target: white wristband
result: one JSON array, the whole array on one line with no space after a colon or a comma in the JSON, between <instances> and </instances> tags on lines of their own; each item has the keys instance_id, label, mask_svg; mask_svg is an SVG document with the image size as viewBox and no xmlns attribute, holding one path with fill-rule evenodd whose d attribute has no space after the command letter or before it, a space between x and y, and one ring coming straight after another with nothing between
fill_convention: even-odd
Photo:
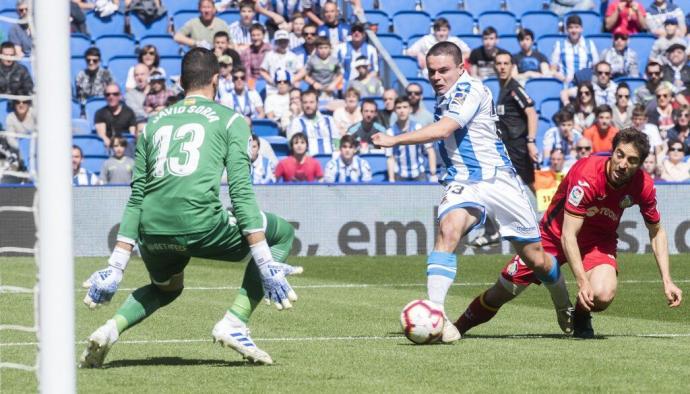
<instances>
[{"instance_id":1,"label":"white wristband","mask_svg":"<svg viewBox=\"0 0 690 394\"><path fill-rule=\"evenodd\" d=\"M254 260L257 266L261 269L264 265L274 261L271 253L270 248L265 240L263 240L250 246L251 253Z\"/></svg>"},{"instance_id":2,"label":"white wristband","mask_svg":"<svg viewBox=\"0 0 690 394\"><path fill-rule=\"evenodd\" d=\"M124 272L128 263L130 258L131 252L121 248L115 247L108 261L108 265L119 269Z\"/></svg>"}]
</instances>

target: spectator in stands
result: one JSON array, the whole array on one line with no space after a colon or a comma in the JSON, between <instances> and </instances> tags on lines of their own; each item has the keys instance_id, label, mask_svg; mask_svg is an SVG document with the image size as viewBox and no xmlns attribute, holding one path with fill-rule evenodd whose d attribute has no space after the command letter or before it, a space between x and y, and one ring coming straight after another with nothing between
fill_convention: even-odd
<instances>
[{"instance_id":1,"label":"spectator in stands","mask_svg":"<svg viewBox=\"0 0 690 394\"><path fill-rule=\"evenodd\" d=\"M290 89L290 105L291 119L303 115L302 109L301 102L302 91L298 88L294 87Z\"/></svg>"},{"instance_id":2,"label":"spectator in stands","mask_svg":"<svg viewBox=\"0 0 690 394\"><path fill-rule=\"evenodd\" d=\"M240 20L234 22L229 25L228 32L231 40L235 45L236 50L241 53L249 47L251 42L251 37L250 30L255 19L255 3L251 0L243 0L240 4L239 8L240 14Z\"/></svg>"},{"instance_id":3,"label":"spectator in stands","mask_svg":"<svg viewBox=\"0 0 690 394\"><path fill-rule=\"evenodd\" d=\"M644 86L639 87L635 92L635 102L645 107L647 107L651 102L655 100L655 95L654 93L656 89L662 81L662 68L660 64L654 61L650 60L647 65L645 70L646 80L647 80Z\"/></svg>"},{"instance_id":4,"label":"spectator in stands","mask_svg":"<svg viewBox=\"0 0 690 394\"><path fill-rule=\"evenodd\" d=\"M16 184L23 183L24 179L7 173L10 171L25 171L25 165L21 158L21 154L18 148L12 146L9 140L13 138L0 134L0 184ZM14 139L14 144L18 146L18 142Z\"/></svg>"},{"instance_id":5,"label":"spectator in stands","mask_svg":"<svg viewBox=\"0 0 690 394\"><path fill-rule=\"evenodd\" d=\"M6 41L0 45L0 52L4 58L0 62L0 94L29 95L33 90L33 82L27 68L11 58L16 56L16 50L14 44Z\"/></svg>"},{"instance_id":6,"label":"spectator in stands","mask_svg":"<svg viewBox=\"0 0 690 394\"><path fill-rule=\"evenodd\" d=\"M132 179L133 172L135 165L134 161L132 158L125 155L128 143L126 138L118 135L113 137L111 141L111 156L103 162L100 174L100 179L102 184L130 184Z\"/></svg>"},{"instance_id":7,"label":"spectator in stands","mask_svg":"<svg viewBox=\"0 0 690 394\"><path fill-rule=\"evenodd\" d=\"M676 43L669 46L666 51L668 63L662 67L663 76L663 80L672 83L674 88L674 93L680 92L690 85L690 68L687 64L686 46L680 43Z\"/></svg>"},{"instance_id":8,"label":"spectator in stands","mask_svg":"<svg viewBox=\"0 0 690 394\"><path fill-rule=\"evenodd\" d=\"M351 40L340 43L337 48L336 52L336 56L343 68L345 81L351 81L359 75L354 66L355 61L362 55L366 58L370 67L370 73L376 75L378 72L378 52L374 46L367 43L364 24L356 23L351 26Z\"/></svg>"},{"instance_id":9,"label":"spectator in stands","mask_svg":"<svg viewBox=\"0 0 690 394\"><path fill-rule=\"evenodd\" d=\"M378 112L378 116L377 120L385 129L389 128L391 124L395 122L395 100L398 96L397 92L393 89L386 89L383 94L383 99L384 107Z\"/></svg>"},{"instance_id":10,"label":"spectator in stands","mask_svg":"<svg viewBox=\"0 0 690 394\"><path fill-rule=\"evenodd\" d=\"M277 82L273 80L274 74L280 69L285 70L292 75L296 75L304 66L302 58L288 49L289 43L289 35L287 31L281 30L277 30L274 36L274 49L268 52L265 56L260 66L260 72L261 76L266 82L266 97L277 93ZM300 80L295 78L291 83L298 84Z\"/></svg>"},{"instance_id":11,"label":"spectator in stands","mask_svg":"<svg viewBox=\"0 0 690 394\"><path fill-rule=\"evenodd\" d=\"M290 99L291 75L286 70L277 70L272 79L275 81L277 88L277 93L267 96L265 102L265 112L267 118L277 123L279 128L284 133L287 129L291 120Z\"/></svg>"},{"instance_id":12,"label":"spectator in stands","mask_svg":"<svg viewBox=\"0 0 690 394\"><path fill-rule=\"evenodd\" d=\"M681 182L690 180L690 163L686 162L685 161L684 153L686 149L682 141L676 139L676 140L668 140L668 154L661 163L659 167L659 178L665 181L674 182Z\"/></svg>"},{"instance_id":13,"label":"spectator in stands","mask_svg":"<svg viewBox=\"0 0 690 394\"><path fill-rule=\"evenodd\" d=\"M334 111L333 116L336 127L341 136L345 135L350 127L355 124L362 121L362 114L360 110L359 101L361 97L359 93L356 89L350 88L345 92L345 106L339 108Z\"/></svg>"},{"instance_id":14,"label":"spectator in stands","mask_svg":"<svg viewBox=\"0 0 690 394\"><path fill-rule=\"evenodd\" d=\"M686 45L687 41L685 37L679 36L677 33L679 29L678 21L675 17L670 17L664 21L663 25L664 31L655 41L650 52L649 59L657 62L663 65L668 64L668 60L666 56L666 51L671 45L676 44Z\"/></svg>"},{"instance_id":15,"label":"spectator in stands","mask_svg":"<svg viewBox=\"0 0 690 394\"><path fill-rule=\"evenodd\" d=\"M219 70L218 85L216 94L215 101L221 103L221 98L225 95L229 94L233 91L234 87L232 79L232 73L233 69L234 61L230 56L226 55L222 55L218 58L219 66Z\"/></svg>"},{"instance_id":16,"label":"spectator in stands","mask_svg":"<svg viewBox=\"0 0 690 394\"><path fill-rule=\"evenodd\" d=\"M620 131L616 127L612 125L611 119L612 115L612 110L610 106L605 104L596 107L595 111L596 121L592 126L588 128L583 132L583 136L592 142L593 148L593 153L604 152L610 152L612 148L612 143L614 136Z\"/></svg>"},{"instance_id":17,"label":"spectator in stands","mask_svg":"<svg viewBox=\"0 0 690 394\"><path fill-rule=\"evenodd\" d=\"M616 101L616 97L615 93L618 85L611 79L612 68L608 62L602 60L595 65L595 75L592 86L594 93L594 99L597 105L607 104L608 105L614 105ZM574 88L564 89L561 93L561 97L562 101L565 105L569 104L571 96L575 96L577 92L578 87L572 87Z\"/></svg>"},{"instance_id":18,"label":"spectator in stands","mask_svg":"<svg viewBox=\"0 0 690 394\"><path fill-rule=\"evenodd\" d=\"M125 9L128 14L133 14L137 17L142 20L143 23L149 25L156 20L161 18L166 12L165 7L161 4L161 0L125 0Z\"/></svg>"},{"instance_id":19,"label":"spectator in stands","mask_svg":"<svg viewBox=\"0 0 690 394\"><path fill-rule=\"evenodd\" d=\"M134 134L136 129L136 117L133 111L125 104L122 101L120 89L116 83L111 83L106 86L104 93L107 105L96 111L94 118L95 128L98 135L103 141L106 148L110 147L113 136L123 133L129 133Z\"/></svg>"},{"instance_id":20,"label":"spectator in stands","mask_svg":"<svg viewBox=\"0 0 690 394\"><path fill-rule=\"evenodd\" d=\"M657 162L657 158L656 155L652 154L648 154L648 155L643 163L642 167L643 171L647 173L652 179L654 179L658 178Z\"/></svg>"},{"instance_id":21,"label":"spectator in stands","mask_svg":"<svg viewBox=\"0 0 690 394\"><path fill-rule=\"evenodd\" d=\"M178 43L192 48L197 47L202 47L208 49L212 49L213 41L215 33L222 31L228 31L228 25L221 19L216 17L216 9L212 0L199 0L198 5L198 9L200 14L198 18L194 18L186 22L175 34L173 38Z\"/></svg>"},{"instance_id":22,"label":"spectator in stands","mask_svg":"<svg viewBox=\"0 0 690 394\"><path fill-rule=\"evenodd\" d=\"M631 92L627 83L623 82L618 85L615 93L616 97L615 105L612 108L612 121L614 126L621 130L630 127L632 124L632 120L633 106L630 101Z\"/></svg>"},{"instance_id":23,"label":"spectator in stands","mask_svg":"<svg viewBox=\"0 0 690 394\"><path fill-rule=\"evenodd\" d=\"M232 109L236 112L243 115L248 119L261 119L265 118L264 107L263 102L258 92L254 89L250 89L247 85L247 74L244 68L233 68L232 75L233 89L230 91L219 92L220 96L220 103Z\"/></svg>"},{"instance_id":24,"label":"spectator in stands","mask_svg":"<svg viewBox=\"0 0 690 394\"><path fill-rule=\"evenodd\" d=\"M594 89L592 83L588 81L584 81L579 84L577 88L577 92L575 101L573 105L575 125L576 129L582 132L593 124L595 120L594 110L597 105L594 95Z\"/></svg>"},{"instance_id":25,"label":"spectator in stands","mask_svg":"<svg viewBox=\"0 0 690 394\"><path fill-rule=\"evenodd\" d=\"M81 100L85 100L89 98L103 96L106 85L115 82L110 72L101 66L101 53L99 49L95 47L91 47L86 50L85 57L87 68L78 73L75 80L75 90L77 98Z\"/></svg>"},{"instance_id":26,"label":"spectator in stands","mask_svg":"<svg viewBox=\"0 0 690 394\"><path fill-rule=\"evenodd\" d=\"M72 154L73 186L84 185L99 185L101 184L100 180L97 175L80 166L83 160L83 152L81 148L76 145L72 145Z\"/></svg>"},{"instance_id":27,"label":"spectator in stands","mask_svg":"<svg viewBox=\"0 0 690 394\"><path fill-rule=\"evenodd\" d=\"M515 78L519 80L526 80L532 78L548 77L550 74L549 66L547 57L534 47L534 33L528 29L520 29L517 36L521 51L513 55L513 61L515 65Z\"/></svg>"},{"instance_id":28,"label":"spectator in stands","mask_svg":"<svg viewBox=\"0 0 690 394\"><path fill-rule=\"evenodd\" d=\"M635 0L615 0L609 3L606 11L605 24L606 31L609 31L615 34L633 35L647 29L646 14L644 6Z\"/></svg>"},{"instance_id":29,"label":"spectator in stands","mask_svg":"<svg viewBox=\"0 0 690 394\"><path fill-rule=\"evenodd\" d=\"M365 56L361 56L353 62L353 67L357 73L357 77L351 80L348 87L353 88L359 92L362 97L378 97L382 95L384 91L383 85L377 73L369 73L370 66L368 60Z\"/></svg>"},{"instance_id":30,"label":"spectator in stands","mask_svg":"<svg viewBox=\"0 0 690 394\"><path fill-rule=\"evenodd\" d=\"M356 153L356 144L352 135L346 135L342 137L339 150L341 154L328 162L325 169L324 182L331 183L349 183L370 182L372 178L372 171L369 163L365 160L359 157Z\"/></svg>"},{"instance_id":31,"label":"spectator in stands","mask_svg":"<svg viewBox=\"0 0 690 394\"><path fill-rule=\"evenodd\" d=\"M17 56L19 57L30 56L32 51L32 37L33 33L28 23L16 23L11 26L8 33L8 41L12 42L15 46ZM30 0L17 0L16 9L19 19L26 19L30 14Z\"/></svg>"},{"instance_id":32,"label":"spectator in stands","mask_svg":"<svg viewBox=\"0 0 690 394\"><path fill-rule=\"evenodd\" d=\"M576 11L593 10L595 7L595 3L591 0L554 0L549 3L549 9L558 15L563 16L568 13L572 11Z\"/></svg>"},{"instance_id":33,"label":"spectator in stands","mask_svg":"<svg viewBox=\"0 0 690 394\"><path fill-rule=\"evenodd\" d=\"M639 78L639 70L638 57L636 52L628 47L628 35L621 33L614 33L613 46L604 50L601 55L601 59L611 65L612 78L627 77Z\"/></svg>"},{"instance_id":34,"label":"spectator in stands","mask_svg":"<svg viewBox=\"0 0 690 394\"><path fill-rule=\"evenodd\" d=\"M674 117L675 123L673 128L668 130L666 138L670 140L676 139L682 141L686 148L685 155L690 155L690 106L684 105L674 111Z\"/></svg>"},{"instance_id":35,"label":"spectator in stands","mask_svg":"<svg viewBox=\"0 0 690 394\"><path fill-rule=\"evenodd\" d=\"M251 41L250 46L240 53L243 66L248 73L248 77L252 79L257 79L261 78L261 66L265 56L271 49L271 45L264 41L266 32L264 26L258 23L254 23L250 29Z\"/></svg>"},{"instance_id":36,"label":"spectator in stands","mask_svg":"<svg viewBox=\"0 0 690 394\"><path fill-rule=\"evenodd\" d=\"M145 110L150 118L166 107L168 98L173 94L166 86L165 76L155 72L149 76L149 90L144 105Z\"/></svg>"},{"instance_id":37,"label":"spectator in stands","mask_svg":"<svg viewBox=\"0 0 690 394\"><path fill-rule=\"evenodd\" d=\"M233 61L233 64L241 64L241 58L239 53L235 49L231 48L231 42L229 34L225 31L220 31L215 33L213 41L214 54L219 58L224 55L227 55L231 57Z\"/></svg>"},{"instance_id":38,"label":"spectator in stands","mask_svg":"<svg viewBox=\"0 0 690 394\"><path fill-rule=\"evenodd\" d=\"M24 134L28 135L35 131L35 125L36 123L35 114L32 107L32 100L13 100L12 103L13 111L8 114L5 120L5 131L16 134ZM16 138L13 147L17 148ZM13 137L7 139L10 140L15 138Z\"/></svg>"},{"instance_id":39,"label":"spectator in stands","mask_svg":"<svg viewBox=\"0 0 690 394\"><path fill-rule=\"evenodd\" d=\"M546 211L562 180L565 176L566 172L564 171L565 161L565 157L563 151L557 148L550 152L548 168L542 169L534 170L535 186L535 192L537 203L537 211L542 212Z\"/></svg>"},{"instance_id":40,"label":"spectator in stands","mask_svg":"<svg viewBox=\"0 0 690 394\"><path fill-rule=\"evenodd\" d=\"M346 42L350 33L350 27L347 22L339 19L339 12L337 4L334 2L326 2L322 8L322 17L323 23L317 28L317 33L320 37L324 37L329 40L333 48L337 48L340 43Z\"/></svg>"},{"instance_id":41,"label":"spectator in stands","mask_svg":"<svg viewBox=\"0 0 690 394\"><path fill-rule=\"evenodd\" d=\"M569 83L573 80L576 72L591 67L599 61L598 53L595 45L592 40L586 40L582 35L583 30L581 18L577 15L570 15L566 20L567 39L560 41L556 41L551 56L551 69L554 76L560 80Z\"/></svg>"},{"instance_id":42,"label":"spectator in stands","mask_svg":"<svg viewBox=\"0 0 690 394\"><path fill-rule=\"evenodd\" d=\"M324 23L321 16L323 8L326 2L332 2L332 0L302 0L302 10L306 17L310 22L312 24L319 26ZM353 8L356 8L353 3L359 2L359 0L352 0ZM361 9L361 5L359 8Z\"/></svg>"},{"instance_id":43,"label":"spectator in stands","mask_svg":"<svg viewBox=\"0 0 690 394\"><path fill-rule=\"evenodd\" d=\"M378 108L376 102L371 99L363 99L361 105L362 120L360 122L350 126L347 131L347 135L351 135L354 139L358 153L372 153L374 150L384 152L380 149L379 149L373 145L371 138L374 134L381 132L385 133L387 129L377 121L377 116Z\"/></svg>"},{"instance_id":44,"label":"spectator in stands","mask_svg":"<svg viewBox=\"0 0 690 394\"><path fill-rule=\"evenodd\" d=\"M280 29L289 31L291 27L289 22L294 12L300 11L302 7L302 0L283 0L279 1L275 0L269 1L255 1L256 6L255 8L257 13L264 15L268 18L265 25L268 31L272 33Z\"/></svg>"},{"instance_id":45,"label":"spectator in stands","mask_svg":"<svg viewBox=\"0 0 690 394\"><path fill-rule=\"evenodd\" d=\"M92 10L101 18L105 18L109 16L118 11L120 4L120 0L71 0L76 3L84 11ZM113 32L116 34L122 33L124 32Z\"/></svg>"},{"instance_id":46,"label":"spectator in stands","mask_svg":"<svg viewBox=\"0 0 690 394\"><path fill-rule=\"evenodd\" d=\"M582 137L581 132L574 128L574 118L572 113L566 109L562 109L554 115L553 120L556 126L548 129L545 133L542 142L542 156L544 163L549 158L553 150L560 149L563 153L567 161L576 156L576 145Z\"/></svg>"},{"instance_id":47,"label":"spectator in stands","mask_svg":"<svg viewBox=\"0 0 690 394\"><path fill-rule=\"evenodd\" d=\"M489 26L482 31L482 46L472 50L469 59L470 65L471 63L470 74L473 76L483 80L489 77L493 77L496 75L495 68L495 58L498 52L503 50L496 46L497 42L497 32L493 27Z\"/></svg>"},{"instance_id":48,"label":"spectator in stands","mask_svg":"<svg viewBox=\"0 0 690 394\"><path fill-rule=\"evenodd\" d=\"M308 25L303 28L304 43L301 45L293 49L294 53L302 57L303 63L306 64L308 60L309 56L313 54L316 48L315 44L317 36L317 30L316 26L312 25Z\"/></svg>"},{"instance_id":49,"label":"spectator in stands","mask_svg":"<svg viewBox=\"0 0 690 394\"><path fill-rule=\"evenodd\" d=\"M592 144L590 140L583 137L576 143L575 148L576 155L565 161L564 172L567 173L570 168L574 164L580 159L584 157L589 157L592 152Z\"/></svg>"},{"instance_id":50,"label":"spectator in stands","mask_svg":"<svg viewBox=\"0 0 690 394\"><path fill-rule=\"evenodd\" d=\"M289 49L293 50L296 48L302 46L305 40L303 33L304 28L306 23L304 15L300 12L296 12L292 15L291 22L291 30L289 34Z\"/></svg>"},{"instance_id":51,"label":"spectator in stands","mask_svg":"<svg viewBox=\"0 0 690 394\"><path fill-rule=\"evenodd\" d=\"M160 56L155 45L145 45L139 50L138 59L138 64L143 64L148 67L149 75L155 72L157 72L165 77L167 75L165 70L160 65ZM125 89L128 90L134 89L136 85L134 74L135 65L128 70L127 79L125 85Z\"/></svg>"},{"instance_id":52,"label":"spectator in stands","mask_svg":"<svg viewBox=\"0 0 690 394\"><path fill-rule=\"evenodd\" d=\"M408 182L421 181L423 182L427 180L424 164L424 158L425 152L428 157L430 178L428 180L435 183L438 179L436 175L436 159L434 147L431 143L420 145L403 145L385 149L387 160L387 169L389 182ZM423 126L411 117L411 103L407 96L400 96L395 101L395 110L397 117L396 122L386 131L390 135L397 135L421 129Z\"/></svg>"},{"instance_id":53,"label":"spectator in stands","mask_svg":"<svg viewBox=\"0 0 690 394\"><path fill-rule=\"evenodd\" d=\"M654 0L647 9L647 28L650 32L658 37L663 36L665 33L664 22L673 17L678 23L678 28L675 34L679 37L684 37L686 33L685 12L679 7L672 2L667 0Z\"/></svg>"},{"instance_id":54,"label":"spectator in stands","mask_svg":"<svg viewBox=\"0 0 690 394\"><path fill-rule=\"evenodd\" d=\"M661 133L666 134L666 132L674 126L673 115L673 109L672 102L674 94L673 93L674 89L670 82L664 81L659 85L655 91L656 97L656 106L647 106L647 115L649 122L658 126Z\"/></svg>"},{"instance_id":55,"label":"spectator in stands","mask_svg":"<svg viewBox=\"0 0 690 394\"><path fill-rule=\"evenodd\" d=\"M654 124L649 123L645 108L639 105L638 105L633 109L631 126L637 130L647 135L650 146L650 153L658 155L663 155L664 144L658 127Z\"/></svg>"},{"instance_id":56,"label":"spectator in stands","mask_svg":"<svg viewBox=\"0 0 690 394\"><path fill-rule=\"evenodd\" d=\"M280 161L277 166L275 172L276 179L286 182L309 182L320 181L323 177L323 172L319 161L310 156L309 142L305 134L301 132L297 132L290 137L290 145L291 155ZM313 94L314 108L316 108L316 94Z\"/></svg>"},{"instance_id":57,"label":"spectator in stands","mask_svg":"<svg viewBox=\"0 0 690 394\"><path fill-rule=\"evenodd\" d=\"M406 89L407 98L409 101L411 108L410 118L423 126L425 126L434 122L433 114L427 110L422 100L423 93L423 89L421 85L417 83L409 83Z\"/></svg>"},{"instance_id":58,"label":"spectator in stands","mask_svg":"<svg viewBox=\"0 0 690 394\"><path fill-rule=\"evenodd\" d=\"M320 91L320 101L325 102L331 101L339 89L343 82L343 78L342 67L336 58L332 54L331 42L327 39L323 37L319 37L316 41L316 50L314 54L310 56L304 69L300 72L296 78L303 79L315 90Z\"/></svg>"},{"instance_id":59,"label":"spectator in stands","mask_svg":"<svg viewBox=\"0 0 690 394\"><path fill-rule=\"evenodd\" d=\"M145 109L145 105L146 97L149 91L149 70L147 66L139 62L134 68L134 75L135 87L125 92L125 103L131 108L135 115L137 124L137 135L142 130L146 123L148 116L148 114Z\"/></svg>"},{"instance_id":60,"label":"spectator in stands","mask_svg":"<svg viewBox=\"0 0 690 394\"><path fill-rule=\"evenodd\" d=\"M86 23L86 17L83 11L79 5L81 2L81 0L72 0L69 2L70 6L70 31L73 33L79 33L89 35Z\"/></svg>"},{"instance_id":61,"label":"spectator in stands","mask_svg":"<svg viewBox=\"0 0 690 394\"><path fill-rule=\"evenodd\" d=\"M303 114L292 121L287 134L290 139L296 134L301 133L308 139L309 151L310 155L323 154L331 154L335 152L340 137L334 121L331 116L322 114L318 110L318 92L312 89L302 93L301 99L301 103Z\"/></svg>"},{"instance_id":62,"label":"spectator in stands","mask_svg":"<svg viewBox=\"0 0 690 394\"><path fill-rule=\"evenodd\" d=\"M275 158L262 155L260 149L261 144L260 139L256 134L252 134L250 144L251 175L253 184L268 184L276 182L275 171L278 164L277 160Z\"/></svg>"},{"instance_id":63,"label":"spectator in stands","mask_svg":"<svg viewBox=\"0 0 690 394\"><path fill-rule=\"evenodd\" d=\"M433 23L433 32L424 36L416 41L406 49L405 54L416 58L420 69L424 72L426 72L426 55L430 48L438 42L449 41L457 45L461 50L463 59L468 59L470 55L471 51L468 45L457 37L450 34L451 30L451 26L447 19L439 16Z\"/></svg>"}]
</instances>

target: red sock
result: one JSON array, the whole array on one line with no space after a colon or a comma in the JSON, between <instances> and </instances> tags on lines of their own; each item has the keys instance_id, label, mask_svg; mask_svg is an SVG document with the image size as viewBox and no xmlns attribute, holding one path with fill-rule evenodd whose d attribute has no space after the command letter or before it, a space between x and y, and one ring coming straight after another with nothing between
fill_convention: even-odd
<instances>
[{"instance_id":1,"label":"red sock","mask_svg":"<svg viewBox=\"0 0 690 394\"><path fill-rule=\"evenodd\" d=\"M454 324L455 324L461 334L463 334L472 328L488 321L494 317L498 311L500 307L494 307L487 305L484 301L484 292L481 295L475 298L465 311Z\"/></svg>"}]
</instances>

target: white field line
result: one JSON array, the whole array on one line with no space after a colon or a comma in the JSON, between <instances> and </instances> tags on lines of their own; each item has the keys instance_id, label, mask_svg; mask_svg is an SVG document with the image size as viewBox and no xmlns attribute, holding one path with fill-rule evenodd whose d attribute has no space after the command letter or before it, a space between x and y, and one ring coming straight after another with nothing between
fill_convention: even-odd
<instances>
[{"instance_id":1,"label":"white field line","mask_svg":"<svg viewBox=\"0 0 690 394\"><path fill-rule=\"evenodd\" d=\"M283 337L253 338L258 342L326 342L349 341L378 341L401 340L405 337L401 335L399 336L344 336L322 337ZM209 337L204 339L174 339L152 340L128 340L118 341L117 344L129 345L152 344L183 344L211 342ZM651 333L647 334L635 334L623 335L626 337L649 338L677 338L690 337L690 333ZM532 339L547 338L554 338L550 335L533 335L509 335L502 337L508 339L521 339L528 338ZM14 342L10 343L0 343L0 347L12 347L37 346L39 342ZM86 341L79 341L75 344L81 345L86 344ZM483 339L482 337L475 338L470 337L464 340Z\"/></svg>"}]
</instances>

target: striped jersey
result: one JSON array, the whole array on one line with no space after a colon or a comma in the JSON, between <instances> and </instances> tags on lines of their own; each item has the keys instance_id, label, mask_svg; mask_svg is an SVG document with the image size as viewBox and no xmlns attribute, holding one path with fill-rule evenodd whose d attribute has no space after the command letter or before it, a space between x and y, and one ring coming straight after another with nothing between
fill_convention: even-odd
<instances>
[{"instance_id":1,"label":"striped jersey","mask_svg":"<svg viewBox=\"0 0 690 394\"><path fill-rule=\"evenodd\" d=\"M340 156L331 160L327 163L324 177L324 181L328 183L346 183L369 182L372 178L372 171L368 162L356 155L354 155L350 164L346 164Z\"/></svg>"},{"instance_id":2,"label":"striped jersey","mask_svg":"<svg viewBox=\"0 0 690 394\"><path fill-rule=\"evenodd\" d=\"M83 186L102 185L101 181L98 176L94 173L83 168L79 168L77 174L73 176L73 186Z\"/></svg>"},{"instance_id":3,"label":"striped jersey","mask_svg":"<svg viewBox=\"0 0 690 394\"><path fill-rule=\"evenodd\" d=\"M278 163L276 159L272 159L259 154L257 158L252 163L251 167L252 183L255 184L267 184L276 182L275 174L275 169Z\"/></svg>"},{"instance_id":4,"label":"striped jersey","mask_svg":"<svg viewBox=\"0 0 690 394\"><path fill-rule=\"evenodd\" d=\"M587 40L582 36L577 43L573 44L567 39L555 42L550 64L554 65L558 65L560 71L566 76L568 81L572 80L576 72L580 70L593 67L599 60L598 52L594 43L592 40Z\"/></svg>"},{"instance_id":5,"label":"striped jersey","mask_svg":"<svg viewBox=\"0 0 690 394\"><path fill-rule=\"evenodd\" d=\"M416 178L425 173L424 162L424 151L432 146L431 142L427 144L407 145L401 145L386 149L386 157L394 157L396 165L395 173L404 178ZM407 126L403 130L398 126L397 122L392 124L387 133L393 136L408 132L413 132L422 128L421 124L409 118Z\"/></svg>"},{"instance_id":6,"label":"striped jersey","mask_svg":"<svg viewBox=\"0 0 690 394\"><path fill-rule=\"evenodd\" d=\"M318 112L312 119L304 115L297 118L293 119L288 130L287 135L288 141L295 134L299 132L306 134L308 142L308 152L311 156L318 154L332 154L339 145L339 134L332 117L328 115L324 115Z\"/></svg>"},{"instance_id":7,"label":"striped jersey","mask_svg":"<svg viewBox=\"0 0 690 394\"><path fill-rule=\"evenodd\" d=\"M434 117L435 121L447 116L458 124L458 128L450 135L439 142L439 152L447 172L442 181L479 181L489 179L495 176L496 169L502 167L513 168L497 129L496 123L498 119L490 90L477 79L464 72L458 79L452 88L443 95L438 97Z\"/></svg>"}]
</instances>

